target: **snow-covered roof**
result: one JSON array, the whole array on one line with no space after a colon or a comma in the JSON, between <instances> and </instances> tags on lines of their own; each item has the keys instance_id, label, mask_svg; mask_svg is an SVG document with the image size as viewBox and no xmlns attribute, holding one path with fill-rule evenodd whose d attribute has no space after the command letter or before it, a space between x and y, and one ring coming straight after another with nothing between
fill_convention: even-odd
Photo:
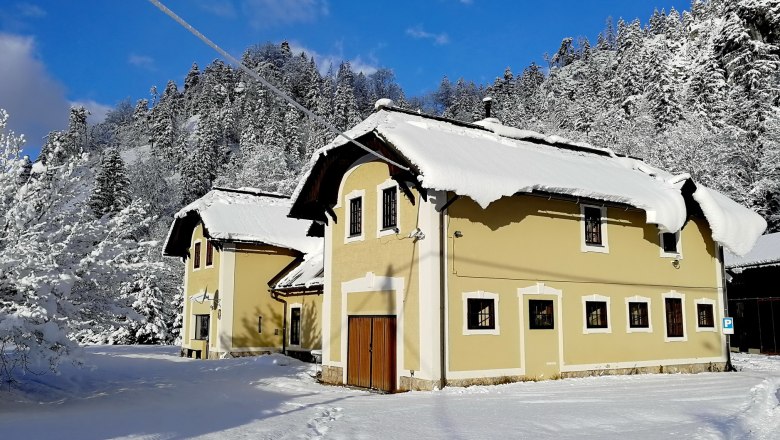
<instances>
[{"instance_id":1,"label":"snow-covered roof","mask_svg":"<svg viewBox=\"0 0 780 440\"><path fill-rule=\"evenodd\" d=\"M323 251L321 247L319 250L305 256L302 262L291 270L275 284L274 289L282 290L289 289L309 289L322 287L324 278Z\"/></svg>"},{"instance_id":2,"label":"snow-covered roof","mask_svg":"<svg viewBox=\"0 0 780 440\"><path fill-rule=\"evenodd\" d=\"M760 236L752 250L743 256L737 256L729 252L724 253L724 261L726 268L740 268L780 264L780 232Z\"/></svg>"},{"instance_id":3,"label":"snow-covered roof","mask_svg":"<svg viewBox=\"0 0 780 440\"><path fill-rule=\"evenodd\" d=\"M285 196L260 192L250 188L233 189L215 188L204 196L188 205L176 213L164 245L164 255L183 256L189 246L192 230L196 223L191 219L198 218L203 222L207 236L213 240L224 241L260 243L296 250L305 253L316 251L320 246L320 239L306 236L311 222L289 218L287 215L292 202Z\"/></svg>"},{"instance_id":4,"label":"snow-covered roof","mask_svg":"<svg viewBox=\"0 0 780 440\"><path fill-rule=\"evenodd\" d=\"M681 188L690 177L686 174L675 176L631 157L619 157L609 149L503 126L495 118L469 124L421 115L393 108L383 107L346 133L354 139L372 132L409 163L423 188L451 191L471 198L484 208L502 197L519 193L544 192L629 205L646 211L646 223L656 224L663 231L679 231L688 215ZM765 229L766 223L759 215L722 195L697 183L696 200L700 205L713 231L713 238L738 255L748 252ZM302 212L296 209L302 192L317 164L348 141L340 136L314 154L306 173L293 194L293 214Z\"/></svg>"}]
</instances>

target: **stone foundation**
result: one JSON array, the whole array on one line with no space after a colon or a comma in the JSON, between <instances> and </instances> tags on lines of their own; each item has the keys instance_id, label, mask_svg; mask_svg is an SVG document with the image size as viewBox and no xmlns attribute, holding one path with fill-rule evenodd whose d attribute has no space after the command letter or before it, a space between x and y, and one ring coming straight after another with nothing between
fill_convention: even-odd
<instances>
[{"instance_id":1,"label":"stone foundation","mask_svg":"<svg viewBox=\"0 0 780 440\"><path fill-rule=\"evenodd\" d=\"M397 387L399 391L432 391L440 386L440 381L427 380L418 378L405 376L400 376L400 382Z\"/></svg>"},{"instance_id":2,"label":"stone foundation","mask_svg":"<svg viewBox=\"0 0 780 440\"><path fill-rule=\"evenodd\" d=\"M561 378L583 377L609 375L623 375L646 374L671 373L687 373L692 374L704 372L721 372L726 371L726 362L703 363L662 366L664 365L648 367L625 368L569 372L561 373Z\"/></svg>"},{"instance_id":3,"label":"stone foundation","mask_svg":"<svg viewBox=\"0 0 780 440\"><path fill-rule=\"evenodd\" d=\"M341 385L343 384L343 368L334 366L322 365L322 374L321 381L328 384Z\"/></svg>"}]
</instances>

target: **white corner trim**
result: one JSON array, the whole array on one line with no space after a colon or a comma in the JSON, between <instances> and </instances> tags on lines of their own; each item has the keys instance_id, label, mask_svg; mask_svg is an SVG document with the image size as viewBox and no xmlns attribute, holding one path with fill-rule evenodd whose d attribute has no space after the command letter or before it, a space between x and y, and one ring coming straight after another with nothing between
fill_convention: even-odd
<instances>
[{"instance_id":1,"label":"white corner trim","mask_svg":"<svg viewBox=\"0 0 780 440\"><path fill-rule=\"evenodd\" d=\"M348 243L360 241L363 241L365 236L366 230L365 225L366 203L365 190L354 190L344 196L344 243ZM361 198L361 234L354 236L350 236L351 210L350 201L357 198Z\"/></svg>"},{"instance_id":2,"label":"white corner trim","mask_svg":"<svg viewBox=\"0 0 780 440\"><path fill-rule=\"evenodd\" d=\"M225 243L223 247L219 268L218 288L219 294L217 320L217 348L220 352L232 350L233 342L234 295L235 283L235 272L236 246L232 243Z\"/></svg>"},{"instance_id":3,"label":"white corner trim","mask_svg":"<svg viewBox=\"0 0 780 440\"><path fill-rule=\"evenodd\" d=\"M711 299L705 298L694 299L695 311L694 309L695 314L696 332L715 332L718 327L717 323L718 319L718 315L716 312L716 301ZM698 306L700 304L704 305L708 305L712 307L713 327L699 327Z\"/></svg>"},{"instance_id":4,"label":"white corner trim","mask_svg":"<svg viewBox=\"0 0 780 440\"><path fill-rule=\"evenodd\" d=\"M400 190L397 182L390 178L387 179L387 180L379 184L376 189L376 229L377 237L381 237L400 233L401 218L400 201ZM396 190L396 227L386 229L382 229L383 211L383 190L394 187Z\"/></svg>"},{"instance_id":5,"label":"white corner trim","mask_svg":"<svg viewBox=\"0 0 780 440\"><path fill-rule=\"evenodd\" d=\"M301 348L300 342L302 339L302 335L299 335L299 344L291 344L291 338L292 328L291 324L292 308L298 308L302 310L300 315L301 319L301 329L303 326L303 303L292 303L288 304L287 311L287 324L288 322L287 335L288 347L293 348Z\"/></svg>"},{"instance_id":6,"label":"white corner trim","mask_svg":"<svg viewBox=\"0 0 780 440\"><path fill-rule=\"evenodd\" d=\"M581 251L584 252L609 253L608 229L607 226L607 208L603 206L584 204L580 204L580 211L581 209L579 226L581 234ZM586 243L585 236L585 208L593 208L600 209L601 213L601 233L602 245L591 245Z\"/></svg>"},{"instance_id":7,"label":"white corner trim","mask_svg":"<svg viewBox=\"0 0 780 440\"><path fill-rule=\"evenodd\" d=\"M612 333L611 323L612 325L611 306L611 299L606 296L595 294L591 295L583 296L582 301L583 334ZM586 325L588 324L586 304L588 302L602 302L606 303L606 313L607 327L603 328L590 328Z\"/></svg>"},{"instance_id":8,"label":"white corner trim","mask_svg":"<svg viewBox=\"0 0 780 440\"><path fill-rule=\"evenodd\" d=\"M462 301L463 311L462 315L463 321L462 335L500 335L499 318L499 295L495 293L482 291L474 291L470 292L462 292ZM472 299L492 299L494 303L494 329L468 329L468 299Z\"/></svg>"},{"instance_id":9,"label":"white corner trim","mask_svg":"<svg viewBox=\"0 0 780 440\"><path fill-rule=\"evenodd\" d=\"M665 342L683 342L687 341L687 327L685 295L673 290L662 294L663 303L664 339ZM681 299L683 335L682 337L668 337L668 331L666 301L667 298Z\"/></svg>"},{"instance_id":10,"label":"white corner trim","mask_svg":"<svg viewBox=\"0 0 780 440\"><path fill-rule=\"evenodd\" d=\"M331 361L331 344L332 310L332 298L333 294L332 287L332 259L333 219L329 219L325 226L325 234L323 251L324 259L324 273L323 288L321 333L322 355L322 365L328 365ZM342 358L347 354L341 353Z\"/></svg>"},{"instance_id":11,"label":"white corner trim","mask_svg":"<svg viewBox=\"0 0 780 440\"><path fill-rule=\"evenodd\" d=\"M652 314L651 299L647 297L638 296L634 296L625 299L626 311L626 333L653 333L652 324ZM637 327L631 327L630 303L647 303L647 312L648 326L647 328Z\"/></svg>"},{"instance_id":12,"label":"white corner trim","mask_svg":"<svg viewBox=\"0 0 780 440\"><path fill-rule=\"evenodd\" d=\"M665 252L663 245L663 232L659 231L658 236L658 240L660 253L660 257L665 258L672 258L676 259L681 260L683 259L682 248L681 231L677 231L675 234L676 240L676 246L677 252Z\"/></svg>"}]
</instances>

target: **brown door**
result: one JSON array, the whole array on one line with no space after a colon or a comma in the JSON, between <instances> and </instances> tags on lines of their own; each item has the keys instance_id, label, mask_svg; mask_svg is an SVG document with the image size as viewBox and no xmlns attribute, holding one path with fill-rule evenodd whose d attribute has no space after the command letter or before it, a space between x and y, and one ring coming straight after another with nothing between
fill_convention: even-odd
<instances>
[{"instance_id":1,"label":"brown door","mask_svg":"<svg viewBox=\"0 0 780 440\"><path fill-rule=\"evenodd\" d=\"M396 362L396 317L361 317L353 316L349 318L348 339L347 380L348 385L381 390L391 392L395 390Z\"/></svg>"}]
</instances>

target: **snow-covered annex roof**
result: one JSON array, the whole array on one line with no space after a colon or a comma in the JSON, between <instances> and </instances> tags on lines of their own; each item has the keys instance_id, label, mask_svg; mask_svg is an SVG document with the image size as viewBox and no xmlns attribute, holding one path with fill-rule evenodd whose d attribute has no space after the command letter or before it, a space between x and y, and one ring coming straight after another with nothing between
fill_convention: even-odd
<instances>
[{"instance_id":1,"label":"snow-covered annex roof","mask_svg":"<svg viewBox=\"0 0 780 440\"><path fill-rule=\"evenodd\" d=\"M276 282L274 286L274 290L302 290L321 289L324 282L324 268L323 251L321 247L318 251L306 255L302 261Z\"/></svg>"},{"instance_id":2,"label":"snow-covered annex roof","mask_svg":"<svg viewBox=\"0 0 780 440\"><path fill-rule=\"evenodd\" d=\"M737 256L729 252L725 252L724 257L726 268L731 269L763 266L780 265L780 232L760 236L752 250L743 256Z\"/></svg>"},{"instance_id":3,"label":"snow-covered annex roof","mask_svg":"<svg viewBox=\"0 0 780 440\"><path fill-rule=\"evenodd\" d=\"M305 254L316 251L321 246L320 239L306 236L311 222L287 217L291 202L286 196L261 192L250 188L233 189L215 188L204 196L178 211L175 215L163 248L163 255L185 257L190 244L192 232L198 221L202 221L205 229L204 233L211 239L218 241L260 243L295 250Z\"/></svg>"},{"instance_id":4,"label":"snow-covered annex roof","mask_svg":"<svg viewBox=\"0 0 780 440\"><path fill-rule=\"evenodd\" d=\"M522 193L548 193L629 205L646 211L646 223L656 224L663 231L679 231L688 217L682 188L691 177L686 174L676 176L651 166L638 159L618 156L612 150L570 141L562 138L504 126L493 118L471 124L423 115L385 105L346 133L352 138L371 141L371 133L381 142L380 152L389 153L410 165L412 174L423 188L451 191L471 198L484 208L502 197ZM747 253L767 226L763 218L718 192L696 183L693 197L700 206L712 230L714 239L736 254ZM316 187L326 180L325 169L347 152L333 152L349 142L340 136L314 154L305 175L294 192L291 216L321 220L323 200Z\"/></svg>"}]
</instances>

